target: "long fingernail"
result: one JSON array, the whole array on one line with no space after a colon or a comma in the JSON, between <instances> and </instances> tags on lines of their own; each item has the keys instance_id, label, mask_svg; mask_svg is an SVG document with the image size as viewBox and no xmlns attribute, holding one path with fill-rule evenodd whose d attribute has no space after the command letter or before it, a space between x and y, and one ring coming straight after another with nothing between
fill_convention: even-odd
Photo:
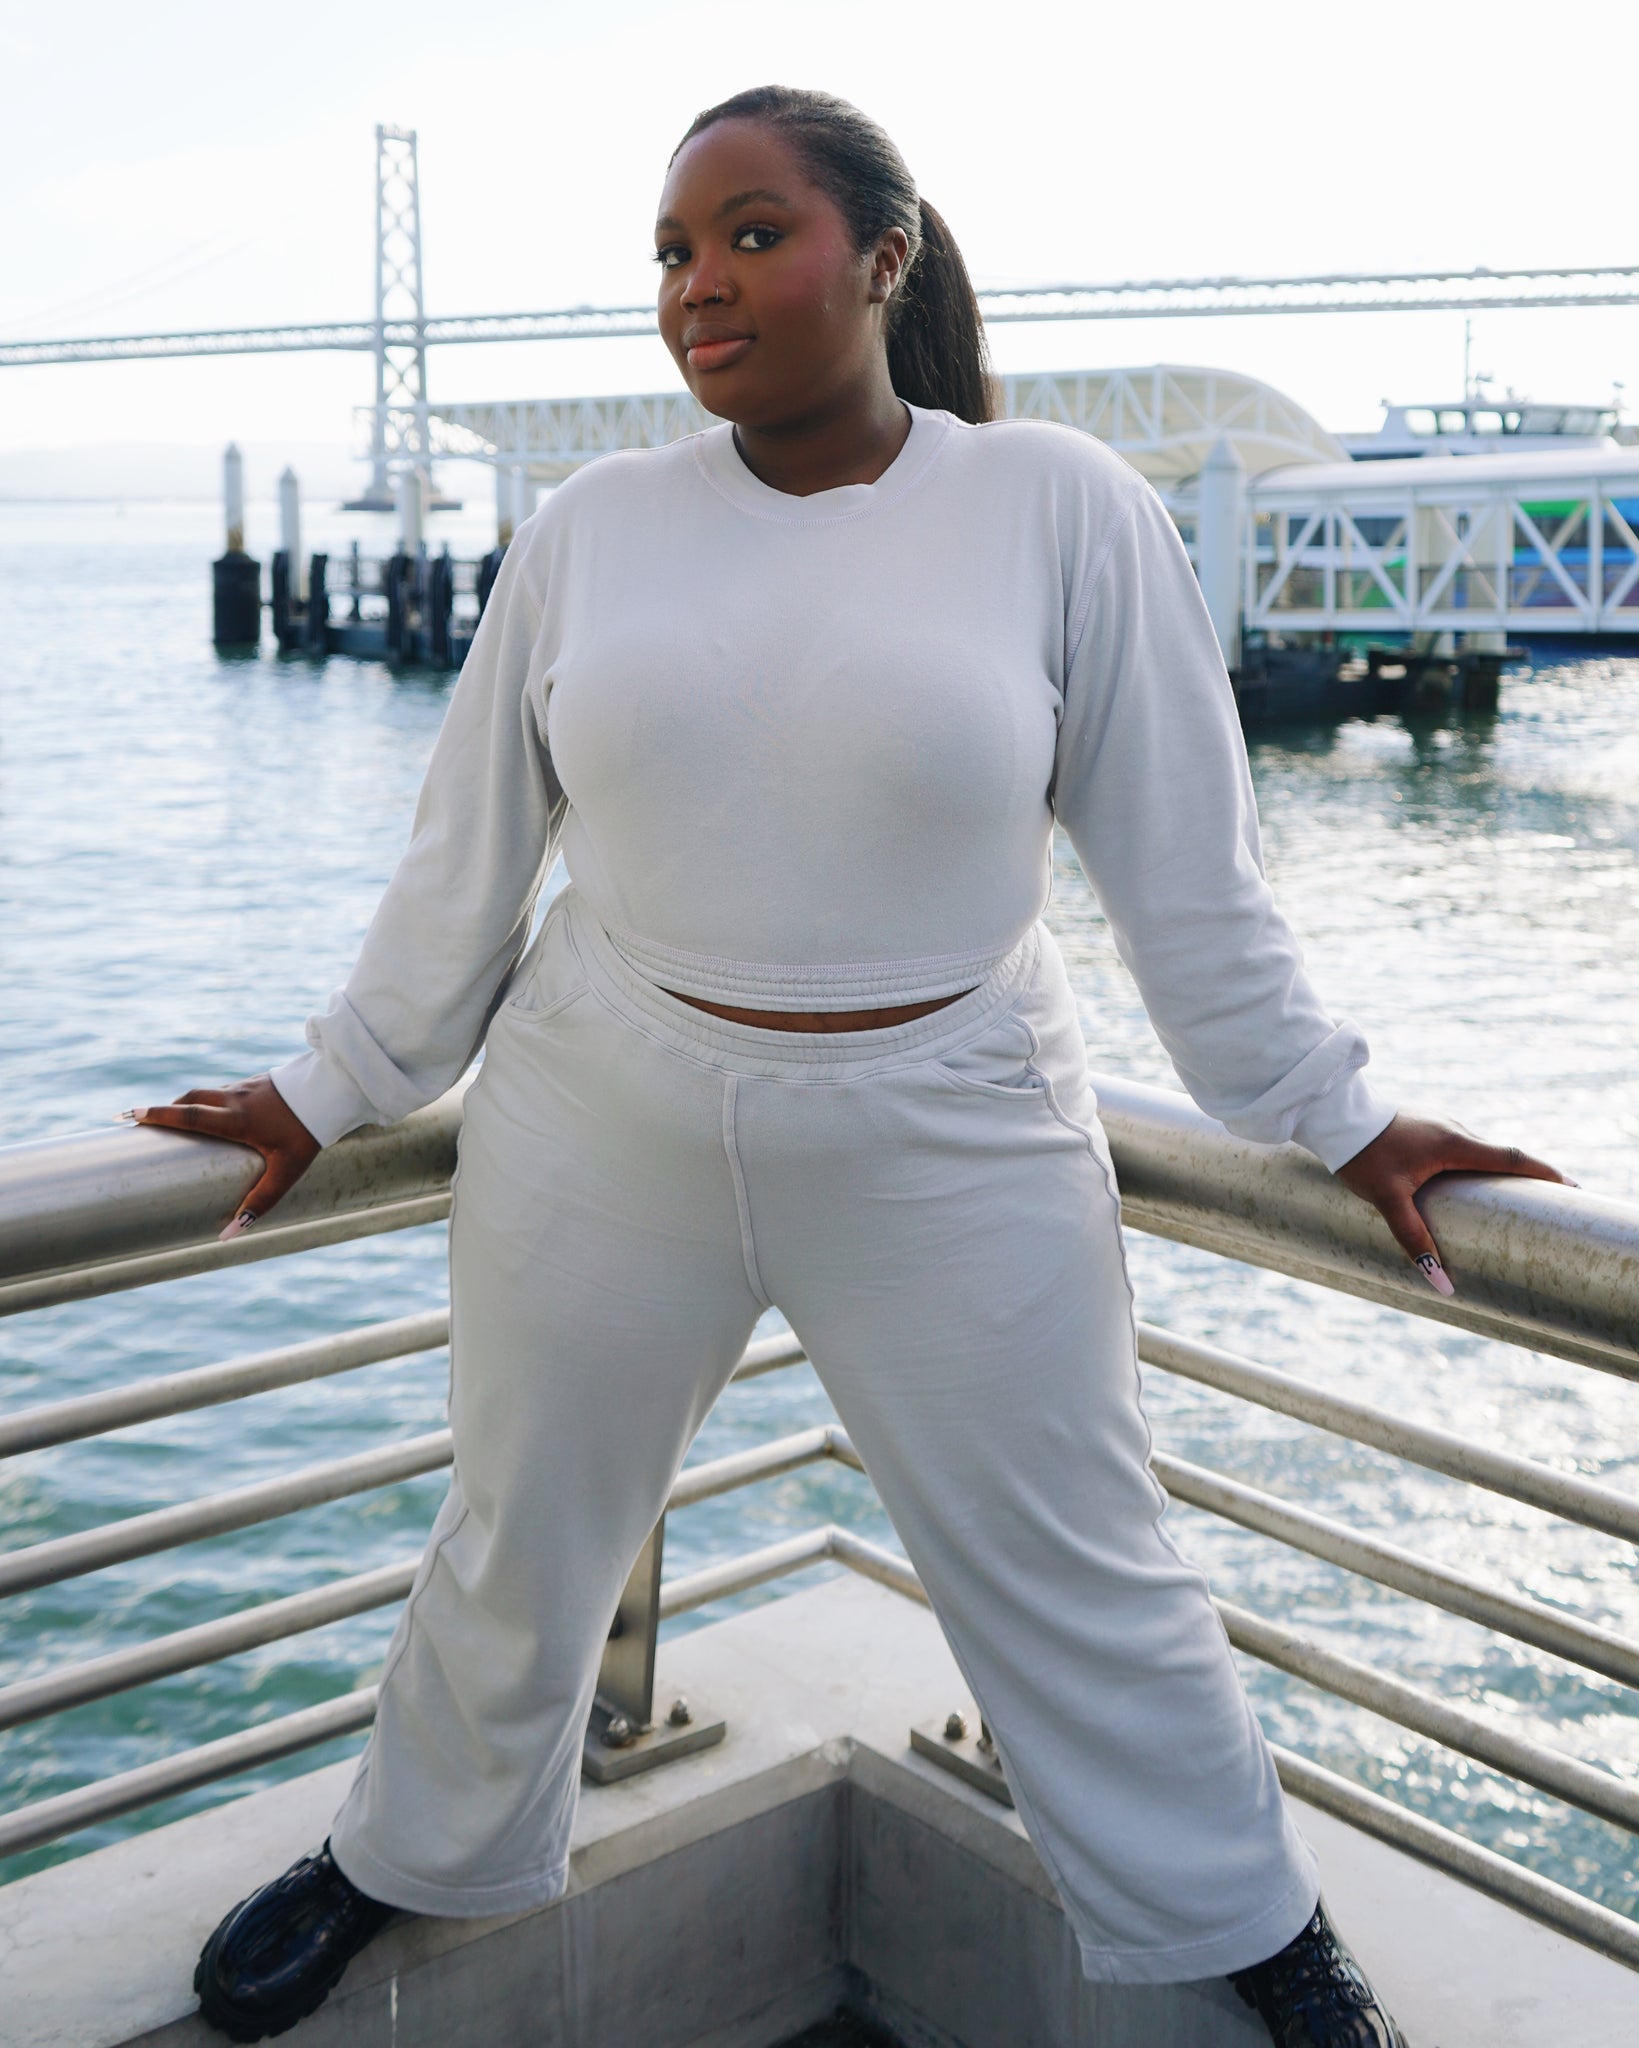
<instances>
[{"instance_id":1,"label":"long fingernail","mask_svg":"<svg viewBox=\"0 0 1639 2048\"><path fill-rule=\"evenodd\" d=\"M1433 1254L1418 1255L1416 1263L1431 1286L1443 1297L1452 1297L1455 1292L1454 1286L1439 1259Z\"/></svg>"},{"instance_id":2,"label":"long fingernail","mask_svg":"<svg viewBox=\"0 0 1639 2048\"><path fill-rule=\"evenodd\" d=\"M135 1122L140 1118L142 1111L135 1109L128 1109L118 1112L114 1120Z\"/></svg>"},{"instance_id":3,"label":"long fingernail","mask_svg":"<svg viewBox=\"0 0 1639 2048\"><path fill-rule=\"evenodd\" d=\"M219 1234L219 1241L229 1241L251 1227L258 1220L253 1212L246 1210L239 1213Z\"/></svg>"}]
</instances>

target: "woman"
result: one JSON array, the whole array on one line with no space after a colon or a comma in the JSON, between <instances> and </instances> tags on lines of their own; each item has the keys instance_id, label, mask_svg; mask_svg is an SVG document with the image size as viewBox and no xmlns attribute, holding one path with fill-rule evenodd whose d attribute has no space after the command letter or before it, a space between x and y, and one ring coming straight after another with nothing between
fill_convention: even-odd
<instances>
[{"instance_id":1,"label":"woman","mask_svg":"<svg viewBox=\"0 0 1639 2048\"><path fill-rule=\"evenodd\" d=\"M330 1140L430 1101L488 1047L466 1107L450 1232L455 1474L386 1659L376 1726L327 1844L226 1917L195 1977L206 2015L240 2040L280 2031L317 2003L395 1908L466 1916L530 1908L561 1893L595 1671L624 1577L700 1424L766 1306L785 1311L857 1443L1004 1754L1018 1809L1062 1897L1089 1976L1150 1983L1228 1973L1282 2044L1400 2043L1401 2036L1334 1935L1202 1579L1170 1545L1148 1456L1113 1176L1061 959L1042 925L1053 818L1065 824L1170 1055L1197 1102L1247 1138L1300 1141L1382 1215L1434 1287L1452 1291L1413 1194L1448 1168L1561 1175L1439 1122L1397 1114L1369 1088L1360 1033L1324 1013L1265 881L1244 750L1218 648L1179 537L1149 486L1092 439L1040 423L992 422L981 325L959 252L884 133L842 101L766 87L702 113L670 161L656 231L661 331L689 387L724 424L666 449L611 457L576 474L515 537L447 714L403 857L345 989L308 1029L310 1050L270 1074L141 1117L254 1147L266 1166L224 1237L253 1226ZM530 940L535 895L560 845L572 880Z\"/></svg>"}]
</instances>

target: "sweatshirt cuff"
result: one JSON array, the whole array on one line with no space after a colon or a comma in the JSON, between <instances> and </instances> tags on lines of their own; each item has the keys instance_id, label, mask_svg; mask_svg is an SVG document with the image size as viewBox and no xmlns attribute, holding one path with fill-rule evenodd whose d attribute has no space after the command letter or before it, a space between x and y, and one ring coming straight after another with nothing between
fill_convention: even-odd
<instances>
[{"instance_id":1,"label":"sweatshirt cuff","mask_svg":"<svg viewBox=\"0 0 1639 2048\"><path fill-rule=\"evenodd\" d=\"M268 1075L280 1096L322 1148L357 1126L379 1120L374 1106L347 1073L331 1060L310 1049L271 1069Z\"/></svg>"},{"instance_id":2,"label":"sweatshirt cuff","mask_svg":"<svg viewBox=\"0 0 1639 2048\"><path fill-rule=\"evenodd\" d=\"M1296 1121L1292 1134L1294 1140L1315 1155L1329 1170L1334 1172L1385 1130L1396 1113L1395 1106L1377 1094L1360 1068L1354 1068L1305 1108Z\"/></svg>"}]
</instances>

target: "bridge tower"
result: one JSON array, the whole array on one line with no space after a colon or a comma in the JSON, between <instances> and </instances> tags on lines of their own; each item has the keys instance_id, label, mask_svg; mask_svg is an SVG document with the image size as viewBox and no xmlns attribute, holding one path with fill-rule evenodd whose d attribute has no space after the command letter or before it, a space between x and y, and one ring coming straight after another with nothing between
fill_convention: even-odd
<instances>
[{"instance_id":1,"label":"bridge tower","mask_svg":"<svg viewBox=\"0 0 1639 2048\"><path fill-rule=\"evenodd\" d=\"M421 472L433 497L427 395L425 325L416 131L377 124L374 363L376 380L370 455L371 477L366 493L351 509L392 510L395 503L394 470L408 468Z\"/></svg>"}]
</instances>

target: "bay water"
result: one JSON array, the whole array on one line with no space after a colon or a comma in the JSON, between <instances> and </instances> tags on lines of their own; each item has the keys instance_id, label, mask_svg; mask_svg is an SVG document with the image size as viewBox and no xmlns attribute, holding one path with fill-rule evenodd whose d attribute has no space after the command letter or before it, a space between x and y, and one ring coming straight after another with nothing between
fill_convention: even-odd
<instances>
[{"instance_id":1,"label":"bay water","mask_svg":"<svg viewBox=\"0 0 1639 2048\"><path fill-rule=\"evenodd\" d=\"M217 658L209 643L209 560L221 543L210 504L0 504L0 1143L105 1127L118 1110L257 1071L301 1046L303 1019L341 983L399 852L453 679L365 662ZM1250 745L1270 872L1324 998L1367 1029L1377 1078L1393 1098L1549 1160L1592 1190L1639 1199L1639 660L1598 654L1511 669L1497 714L1412 724L1395 718L1259 736ZM1639 1386L1130 1232L1129 1257L1142 1316L1503 1449L1639 1490ZM1158 1445L1631 1636L1639 1635L1639 1576L1629 1547L1153 1372L1146 1397ZM0 1321L0 1412L443 1305L444 1229L434 1226ZM431 1353L0 1464L0 1551L442 1427L447 1359ZM1171 1526L1219 1592L1427 1689L1633 1778L1639 1775L1639 1716L1623 1689L1176 1504ZM0 1685L416 1554L444 1487L437 1475L63 1584L0 1605ZM1 1811L338 1696L375 1675L394 1619L387 1609L0 1735ZM1639 1861L1627 1836L1249 1661L1250 1690L1272 1737L1623 1911L1633 1911ZM681 1512L667 1525L667 1571L682 1572L828 1520L895 1543L865 1479L827 1465ZM1176 1086L1073 855L1061 845L1049 918L1069 962L1095 1069ZM806 1366L729 1390L693 1453L712 1457L827 1418L826 1401ZM356 1736L0 1864L0 1881L359 1749ZM385 550L384 523L317 510L308 544ZM459 555L488 545L477 512L434 521ZM272 507L254 505L250 546L271 549ZM743 1596L740 1605L781 1596L813 1575Z\"/></svg>"}]
</instances>

